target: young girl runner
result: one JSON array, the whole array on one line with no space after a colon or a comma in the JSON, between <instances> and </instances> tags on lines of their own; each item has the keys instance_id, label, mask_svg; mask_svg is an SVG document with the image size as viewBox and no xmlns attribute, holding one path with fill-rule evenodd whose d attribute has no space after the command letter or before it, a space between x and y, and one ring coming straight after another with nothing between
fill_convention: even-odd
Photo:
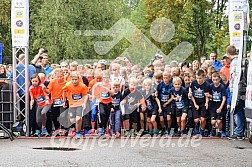
<instances>
[{"instance_id":1,"label":"young girl runner","mask_svg":"<svg viewBox=\"0 0 252 167\"><path fill-rule=\"evenodd\" d=\"M162 112L161 105L159 100L155 94L155 90L153 88L152 80L149 78L148 78L143 81L144 91L143 89L143 94L146 104L146 110L145 112L147 116L146 129L149 129L149 133L152 135L153 134L157 134L158 132L157 127L156 116L160 113ZM144 113L140 113L140 117L143 117L144 115ZM141 122L141 128L143 123L144 124L145 123Z\"/></svg>"},{"instance_id":2,"label":"young girl runner","mask_svg":"<svg viewBox=\"0 0 252 167\"><path fill-rule=\"evenodd\" d=\"M55 135L59 134L64 136L65 134L64 130L61 130L61 129L57 131L60 127L60 125L58 119L58 118L60 115L64 110L63 105L63 101L64 101L62 96L63 92L63 89L61 89L65 86L66 82L64 79L64 74L62 69L55 69L55 74L56 78L50 81L49 85L48 86L47 93L50 94L53 102L51 110L52 112L52 120L54 124L55 130L56 130L54 135Z\"/></svg>"},{"instance_id":3,"label":"young girl runner","mask_svg":"<svg viewBox=\"0 0 252 167\"><path fill-rule=\"evenodd\" d=\"M109 81L109 71L105 70L107 71L103 71L102 79L103 81L98 83L93 86L93 88L92 93L93 91L92 97L96 97L94 96L95 92L100 94L99 99L100 99L99 106L99 120L100 118L99 125L99 135L102 136L105 134L105 129L106 129L110 114L110 113L112 106L112 102L113 90L111 90L111 85Z\"/></svg>"},{"instance_id":4,"label":"young girl runner","mask_svg":"<svg viewBox=\"0 0 252 167\"><path fill-rule=\"evenodd\" d=\"M31 85L29 89L31 99L30 104L30 109L32 110L34 102L35 100L38 106L36 113L36 121L39 126L41 125L41 134L43 136L47 136L49 135L46 128L46 119L47 121L46 113L50 110L52 102L49 98L49 97L45 90L46 88L41 82L39 76L36 74L31 77ZM36 136L38 136L40 132L40 130L37 129L35 133Z\"/></svg>"},{"instance_id":5,"label":"young girl runner","mask_svg":"<svg viewBox=\"0 0 252 167\"><path fill-rule=\"evenodd\" d=\"M81 79L76 71L75 71L70 74L71 82L67 83L63 88L63 98L64 100L67 98L69 102L69 113L70 121L71 123L75 123L76 131L75 137L78 139L81 137L81 132L80 132L82 124L82 118L84 109L85 110L88 97L87 95L88 91L88 89L86 85L79 81L81 80ZM65 101L63 103L64 107L65 105Z\"/></svg>"},{"instance_id":6,"label":"young girl runner","mask_svg":"<svg viewBox=\"0 0 252 167\"><path fill-rule=\"evenodd\" d=\"M95 89L93 89L93 87L96 83L101 82L102 82L102 71L98 69L96 71L95 69L95 74L94 76L95 78L89 82L89 87L88 87L90 91L91 96L89 97L91 97L90 102L91 100L90 104L91 108L91 128L92 126L91 134L95 134L95 129L97 114L99 102L100 94L100 92Z\"/></svg>"}]
</instances>

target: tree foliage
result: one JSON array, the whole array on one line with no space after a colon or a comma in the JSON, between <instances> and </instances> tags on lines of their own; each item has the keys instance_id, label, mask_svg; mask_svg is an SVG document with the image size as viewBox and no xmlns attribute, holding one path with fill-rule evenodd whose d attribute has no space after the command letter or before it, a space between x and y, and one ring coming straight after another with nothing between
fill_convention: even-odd
<instances>
[{"instance_id":1,"label":"tree foliage","mask_svg":"<svg viewBox=\"0 0 252 167\"><path fill-rule=\"evenodd\" d=\"M229 44L228 19L224 14L225 8L225 3L229 0L134 0L94 0L90 1L86 0L53 0L49 1L39 0L30 0L30 59L34 56L40 47L44 47L48 49L51 62L59 62L66 59L93 59L104 58L109 59L117 57L126 49L130 46L130 42L123 38L110 52L105 55L98 55L94 49L94 42L101 40L112 40L112 37L84 36L83 32L86 30L103 30L111 28L117 21L123 18L127 18L137 26L145 36L163 52L167 55L183 41L189 41L194 47L194 53L188 58L191 60L196 59L203 55L207 56L210 52L215 51L220 55L224 54L226 46ZM3 56L4 63L11 63L12 48L11 43L10 14L11 0L0 0L0 34L0 42L4 45ZM173 37L170 41L161 43L153 39L150 33L151 23L157 18L164 17L171 20L175 27L175 32ZM134 63L142 61L145 56L142 52L143 49L149 49L147 45L139 46L134 55L128 55ZM134 32L136 40L141 40L142 38L139 32ZM252 1L249 1L251 8L252 6Z\"/></svg>"}]
</instances>

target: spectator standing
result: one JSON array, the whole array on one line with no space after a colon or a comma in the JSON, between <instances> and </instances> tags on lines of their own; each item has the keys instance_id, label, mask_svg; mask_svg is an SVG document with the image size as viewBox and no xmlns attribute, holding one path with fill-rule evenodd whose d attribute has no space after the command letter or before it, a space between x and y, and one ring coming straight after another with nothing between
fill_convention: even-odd
<instances>
[{"instance_id":1,"label":"spectator standing","mask_svg":"<svg viewBox=\"0 0 252 167\"><path fill-rule=\"evenodd\" d=\"M214 70L218 71L222 68L222 64L221 61L217 60L217 54L214 52L213 51L210 55L210 59L212 63L212 66L216 69Z\"/></svg>"}]
</instances>

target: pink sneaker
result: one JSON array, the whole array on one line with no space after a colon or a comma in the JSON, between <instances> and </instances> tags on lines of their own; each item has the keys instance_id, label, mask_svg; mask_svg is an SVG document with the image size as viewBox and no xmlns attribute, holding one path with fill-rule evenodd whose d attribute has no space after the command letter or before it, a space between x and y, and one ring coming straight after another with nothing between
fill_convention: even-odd
<instances>
[{"instance_id":1,"label":"pink sneaker","mask_svg":"<svg viewBox=\"0 0 252 167\"><path fill-rule=\"evenodd\" d=\"M61 136L65 136L67 131L64 129L60 129L59 132L60 137Z\"/></svg>"},{"instance_id":2,"label":"pink sneaker","mask_svg":"<svg viewBox=\"0 0 252 167\"><path fill-rule=\"evenodd\" d=\"M71 129L69 129L68 133L68 137L74 138L73 137L75 136L76 132Z\"/></svg>"}]
</instances>

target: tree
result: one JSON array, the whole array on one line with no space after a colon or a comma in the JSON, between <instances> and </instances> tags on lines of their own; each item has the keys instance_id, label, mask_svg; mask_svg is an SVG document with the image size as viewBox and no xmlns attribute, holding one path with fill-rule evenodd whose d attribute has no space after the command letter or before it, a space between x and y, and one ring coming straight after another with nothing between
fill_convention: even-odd
<instances>
[{"instance_id":1,"label":"tree","mask_svg":"<svg viewBox=\"0 0 252 167\"><path fill-rule=\"evenodd\" d=\"M90 37L85 36L80 33L86 30L97 30L108 29L122 16L127 14L127 10L122 2L107 0L103 1L99 0L89 1L81 1L77 0L67 1L66 0L58 1L53 0L42 3L41 7L38 11L38 15L34 21L34 28L33 32L31 48L34 50L42 46L48 49L52 61L57 62L64 59L87 59L98 58L103 57L96 54L93 48L93 45L95 41L103 39L105 40L110 38ZM108 58L113 57L116 50L114 50L105 56Z\"/></svg>"},{"instance_id":2,"label":"tree","mask_svg":"<svg viewBox=\"0 0 252 167\"><path fill-rule=\"evenodd\" d=\"M12 53L11 31L11 23L10 18L11 12L10 7L11 9L11 4L9 0L0 0L0 36L0 43L3 43L3 62L6 63L11 63L12 61Z\"/></svg>"}]
</instances>

